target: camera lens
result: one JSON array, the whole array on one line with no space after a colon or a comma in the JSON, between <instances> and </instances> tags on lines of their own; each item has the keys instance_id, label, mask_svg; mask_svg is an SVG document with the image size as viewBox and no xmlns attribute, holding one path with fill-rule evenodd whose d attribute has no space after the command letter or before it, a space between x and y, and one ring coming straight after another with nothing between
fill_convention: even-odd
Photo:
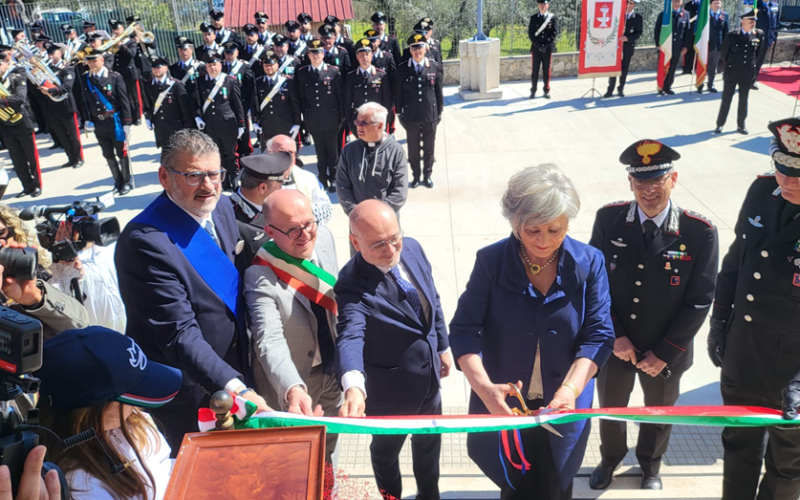
<instances>
[{"instance_id":1,"label":"camera lens","mask_svg":"<svg viewBox=\"0 0 800 500\"><path fill-rule=\"evenodd\" d=\"M0 265L4 266L3 277L15 277L20 280L31 280L35 279L38 265L38 254L36 249L31 247L25 248L0 248Z\"/></svg>"}]
</instances>

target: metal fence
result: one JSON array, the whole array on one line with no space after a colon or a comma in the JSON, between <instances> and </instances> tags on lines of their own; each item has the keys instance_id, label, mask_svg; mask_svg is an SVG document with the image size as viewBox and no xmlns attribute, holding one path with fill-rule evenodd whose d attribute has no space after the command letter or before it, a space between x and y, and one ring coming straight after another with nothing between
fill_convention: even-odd
<instances>
[{"instance_id":1,"label":"metal fence","mask_svg":"<svg viewBox=\"0 0 800 500\"><path fill-rule=\"evenodd\" d=\"M108 29L108 19L124 20L129 15L140 15L145 28L156 35L159 53L171 60L178 59L173 40L176 35L186 36L200 43L199 24L207 20L209 7L213 4L219 8L219 0L68 0L56 2L49 1L29 4L15 3L0 5L0 41L7 42L3 28L23 28L28 21L41 20L46 25L46 32L57 41L61 41L60 24L69 23L79 29L84 20L95 21L98 29ZM388 30L397 36L403 47L416 21L428 16L434 21L435 37L442 42L443 58L448 59L459 58L458 41L475 36L477 0L353 0L355 19L346 21L352 38L360 39L364 31L372 27L369 19L374 12L382 11L389 17ZM530 42L526 31L530 17L537 12L537 0L484 0L484 30L487 35L501 39L501 56L529 54ZM550 10L557 15L559 34L556 44L559 52L576 51L579 43L581 0L551 0ZM642 0L636 10L644 16L644 31L641 44L654 44L654 21L664 5L660 0ZM736 24L742 0L723 0L723 8L731 15L732 29ZM800 0L784 0L783 5L800 5ZM283 32L283 26L270 26L271 31Z\"/></svg>"}]
</instances>

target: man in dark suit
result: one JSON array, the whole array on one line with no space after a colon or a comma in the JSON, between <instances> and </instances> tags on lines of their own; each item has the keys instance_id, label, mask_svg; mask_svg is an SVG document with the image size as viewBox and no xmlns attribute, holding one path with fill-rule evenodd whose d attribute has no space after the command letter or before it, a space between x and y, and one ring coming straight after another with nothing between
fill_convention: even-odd
<instances>
[{"instance_id":1,"label":"man in dark suit","mask_svg":"<svg viewBox=\"0 0 800 500\"><path fill-rule=\"evenodd\" d=\"M154 130L157 147L162 148L166 145L170 136L175 132L184 128L194 128L194 114L192 105L184 85L176 79L168 77L168 61L162 57L156 57L151 63L153 78L144 84L144 112L146 124L149 130Z\"/></svg>"},{"instance_id":2,"label":"man in dark suit","mask_svg":"<svg viewBox=\"0 0 800 500\"><path fill-rule=\"evenodd\" d=\"M757 74L757 60L766 50L765 36L763 32L755 28L756 21L754 11L750 10L741 16L741 27L729 33L725 39L720 51L720 57L725 63L723 94L714 134L720 134L727 118L734 94L738 86L737 132L744 135L749 133L745 125L748 109L749 92Z\"/></svg>"},{"instance_id":3,"label":"man in dark suit","mask_svg":"<svg viewBox=\"0 0 800 500\"><path fill-rule=\"evenodd\" d=\"M635 51L636 42L643 32L643 17L638 13L634 12L635 7L641 0L627 0L627 10L624 30L624 34L620 39L623 43L620 83L617 89L619 97L624 97L624 88L629 70L631 59ZM616 77L610 77L607 90L603 97L608 98L613 96L613 92L617 79Z\"/></svg>"},{"instance_id":4,"label":"man in dark suit","mask_svg":"<svg viewBox=\"0 0 800 500\"><path fill-rule=\"evenodd\" d=\"M549 12L549 0L537 0L539 12L531 16L528 29L528 36L532 43L530 51L532 55L531 90L529 99L533 99L537 91L540 69L542 74L545 99L549 99L550 67L553 52L555 52L555 43L558 33L556 16Z\"/></svg>"},{"instance_id":5,"label":"man in dark suit","mask_svg":"<svg viewBox=\"0 0 800 500\"><path fill-rule=\"evenodd\" d=\"M681 6L681 0L672 0L672 54L668 71L664 78L663 87L658 91L659 95L674 95L672 88L673 83L677 66L681 59L693 45L693 34L689 26L689 15ZM661 29L661 25L664 12L659 12L656 20L654 33L656 46L659 47Z\"/></svg>"},{"instance_id":6,"label":"man in dark suit","mask_svg":"<svg viewBox=\"0 0 800 500\"><path fill-rule=\"evenodd\" d=\"M350 241L358 252L341 270L334 289L339 310L337 354L338 374L345 392L345 401L340 411L342 417L394 415L441 415L440 378L449 374L453 364L443 312L431 272L431 266L418 242L410 238L403 238L394 210L381 200L367 200L359 204L350 214ZM402 498L402 487L398 456L407 436L374 436L370 448L373 469L379 490L387 497ZM413 463L419 500L438 499L439 460L441 444L441 435L414 435L411 439Z\"/></svg>"},{"instance_id":7,"label":"man in dark suit","mask_svg":"<svg viewBox=\"0 0 800 500\"><path fill-rule=\"evenodd\" d=\"M244 307L241 282L241 260L244 244L240 239L233 211L229 203L218 203L226 170L220 170L220 156L217 146L210 137L194 129L185 129L176 133L162 153L158 177L165 191L126 226L119 239L115 257L121 293L127 316L127 335L135 339L149 359L182 369L184 383L174 401L152 413L164 425L166 438L176 457L184 434L197 430L197 409L208 406L210 395L219 390L228 390L256 404L261 411L269 409L265 401L246 385L252 381L247 359L248 341L244 324Z\"/></svg>"},{"instance_id":8,"label":"man in dark suit","mask_svg":"<svg viewBox=\"0 0 800 500\"><path fill-rule=\"evenodd\" d=\"M672 163L681 157L676 151L657 141L643 140L633 144L622 153L620 161L627 166L628 179L636 200L609 204L598 211L590 244L603 252L607 264L615 335L614 354L598 373L597 386L601 407L627 407L637 374L648 406L671 406L678 400L681 376L691 366L693 359L693 339L703 323L712 303L718 267L718 241L716 228L701 215L678 207L669 197L679 177ZM661 489L660 468L662 458L668 447L671 425L641 424L635 452L643 473L641 489ZM590 488L605 489L611 484L613 471L628 452L625 422L600 421L601 461L590 477ZM663 376L668 366L671 376Z\"/></svg>"},{"instance_id":9,"label":"man in dark suit","mask_svg":"<svg viewBox=\"0 0 800 500\"><path fill-rule=\"evenodd\" d=\"M722 4L721 0L713 0L710 5L709 30L710 34L708 52L708 65L707 69L708 91L715 94L718 90L713 86L720 58L720 51L729 30L729 15L721 9ZM702 87L698 90L702 91Z\"/></svg>"},{"instance_id":10,"label":"man in dark suit","mask_svg":"<svg viewBox=\"0 0 800 500\"><path fill-rule=\"evenodd\" d=\"M770 0L758 2L759 13L757 17L756 28L760 30L764 33L765 40L765 48L763 52L759 54L757 62L756 70L751 87L752 90L758 90L758 86L756 85L756 81L765 60L767 52L777 40L778 36L779 20L779 6L777 1Z\"/></svg>"}]
</instances>

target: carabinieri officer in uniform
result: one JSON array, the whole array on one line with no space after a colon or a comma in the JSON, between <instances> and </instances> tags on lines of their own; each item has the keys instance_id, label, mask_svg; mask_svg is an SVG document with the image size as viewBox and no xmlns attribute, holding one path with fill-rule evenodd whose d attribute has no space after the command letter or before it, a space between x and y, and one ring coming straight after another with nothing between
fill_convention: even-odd
<instances>
[{"instance_id":1,"label":"carabinieri officer in uniform","mask_svg":"<svg viewBox=\"0 0 800 500\"><path fill-rule=\"evenodd\" d=\"M768 128L774 135L770 149L775 171L758 177L748 191L735 226L735 239L723 260L718 279L708 341L709 354L713 363L721 368L721 391L724 404L758 406L785 410L784 416L792 418L796 415L798 374L800 365L800 234L800 118L791 118L770 123ZM800 429L771 426L747 428L725 428L722 433L724 452L723 500L757 499L796 500L800 494ZM789 384L788 398L793 404L784 406L781 390ZM761 478L762 462L766 471Z\"/></svg>"},{"instance_id":2,"label":"carabinieri officer in uniform","mask_svg":"<svg viewBox=\"0 0 800 500\"><path fill-rule=\"evenodd\" d=\"M540 68L541 69L544 89L544 95L545 99L550 99L550 67L552 55L556 48L555 43L558 33L556 16L549 12L549 0L537 0L539 12L531 16L528 29L528 35L532 44L530 49L532 56L531 89L529 99L533 99L537 91Z\"/></svg>"},{"instance_id":3,"label":"carabinieri officer in uniform","mask_svg":"<svg viewBox=\"0 0 800 500\"><path fill-rule=\"evenodd\" d=\"M628 147L621 155L620 162L627 166L628 180L636 200L609 204L598 211L590 244L603 252L608 272L615 334L614 353L598 375L597 386L601 407L627 407L637 374L644 393L645 406L672 406L679 396L681 376L693 362L693 339L705 320L713 300L718 266L718 240L716 228L703 216L677 206L669 197L678 177L673 162L681 157L675 150L657 141L641 140ZM635 452L643 473L641 488L661 490L662 485L659 473L662 458L668 447L671 425L641 424ZM625 422L601 420L599 424L602 460L590 477L590 488L605 489L611 482L613 472L628 452Z\"/></svg>"},{"instance_id":4,"label":"carabinieri officer in uniform","mask_svg":"<svg viewBox=\"0 0 800 500\"><path fill-rule=\"evenodd\" d=\"M84 58L89 70L84 74L82 84L83 100L88 109L89 121L86 125L87 131L94 131L95 135L111 171L115 186L114 193L123 196L132 190L130 161L128 143L132 118L129 97L123 78L119 73L108 69L105 65L105 57L111 55L96 49Z\"/></svg>"},{"instance_id":5,"label":"carabinieri officer in uniform","mask_svg":"<svg viewBox=\"0 0 800 500\"><path fill-rule=\"evenodd\" d=\"M144 114L146 119L147 129L155 131L156 146L162 148L166 145L169 138L174 132L184 128L192 128L194 124L194 115L189 97L183 84L178 80L169 76L168 71L168 61L162 57L154 57L151 61L153 78L144 84L145 97L144 102Z\"/></svg>"}]
</instances>

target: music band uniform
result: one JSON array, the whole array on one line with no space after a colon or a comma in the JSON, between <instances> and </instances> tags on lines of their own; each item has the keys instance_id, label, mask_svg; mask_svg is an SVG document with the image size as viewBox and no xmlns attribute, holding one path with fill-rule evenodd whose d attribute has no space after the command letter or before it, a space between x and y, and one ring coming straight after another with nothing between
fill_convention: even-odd
<instances>
[{"instance_id":1,"label":"music band uniform","mask_svg":"<svg viewBox=\"0 0 800 500\"><path fill-rule=\"evenodd\" d=\"M15 171L22 185L23 190L18 197L28 193L35 197L41 195L41 176L33 124L26 103L28 87L26 77L8 69L5 75L0 75L0 81L4 88L0 93L8 95L0 95L0 135L2 135L3 143L7 148ZM0 50L0 58L4 58L6 54Z\"/></svg>"}]
</instances>

